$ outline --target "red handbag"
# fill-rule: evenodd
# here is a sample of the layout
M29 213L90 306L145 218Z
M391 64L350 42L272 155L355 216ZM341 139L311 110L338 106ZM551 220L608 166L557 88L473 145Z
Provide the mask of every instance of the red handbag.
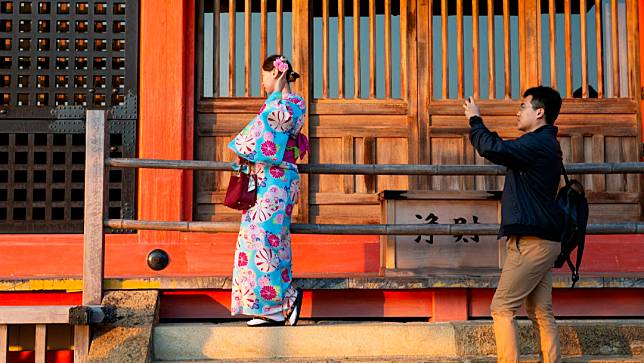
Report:
M257 195L256 180L256 175L253 173L245 173L241 171L232 173L228 186L224 202L224 205L231 208L239 210L247 210L256 204ZM253 187L249 192L249 183Z

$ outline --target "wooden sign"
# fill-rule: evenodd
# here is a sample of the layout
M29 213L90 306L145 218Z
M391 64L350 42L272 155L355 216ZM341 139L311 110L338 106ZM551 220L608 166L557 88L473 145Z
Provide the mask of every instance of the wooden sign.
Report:
M381 265L387 269L423 270L434 269L499 269L499 245L495 236L487 235L465 235L461 236L443 235L420 235L416 236L381 236ZM500 192L465 191L461 192L405 191L385 191L379 194L382 205L382 223L391 224L441 224L500 223Z

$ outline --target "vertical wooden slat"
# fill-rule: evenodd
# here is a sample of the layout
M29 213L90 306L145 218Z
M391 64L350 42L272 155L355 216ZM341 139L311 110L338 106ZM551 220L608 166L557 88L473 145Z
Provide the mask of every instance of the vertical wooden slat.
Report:
M596 36L596 47L597 69L597 88L598 98L604 98L603 59L602 50L603 46L602 41L601 16L601 0L595 0L595 18L596 30L595 28Z
M413 114L414 104L411 100L414 96L413 92L409 93L409 89L415 89L410 85L414 82L410 77L410 65L416 65L411 58L414 58L414 54L410 54L413 45L408 40L408 36L415 40L415 30L410 28L410 16L409 11L413 4L403 0L400 4L400 61L401 65L400 72L400 79L401 95L403 99L410 100L410 106L409 110L410 116ZM411 23L416 24L415 20L411 22Z
M213 0L213 30L212 28L213 36L213 97L220 96L220 27L220 0Z
M463 164L469 165L473 165L476 163L475 158L476 151L469 140L469 135L464 135L463 138ZM465 190L476 190L476 183L475 176L474 175L470 176L463 176L463 183Z
M564 0L564 22L565 44L565 63L566 85L566 97L572 97L572 75L573 71L572 66L572 59L571 36L571 5L570 0Z
M66 157L65 162L65 189L64 219L67 223L71 221L71 190L72 182L71 184L72 176L72 158L71 158L73 146L73 138L72 134L68 134L64 136L66 140L65 147L65 153Z
M35 354L35 363L45 363L46 351L46 324L37 324L35 327L35 342L34 346Z
M28 136L28 152L27 175L27 184L26 207L26 216L27 220L33 220L33 203L34 181L34 134L29 133Z
M310 72L305 71L312 68L313 51L309 44L312 36L309 24L312 5L312 2L308 0L298 0L292 2L293 25L292 44L292 55L293 65L298 69L304 70L302 77L296 83L297 92L304 98L306 106L306 112L304 124L301 131L306 135L310 135L309 126L309 119L311 92L311 83ZM309 223L309 176L305 174L300 175L300 194L298 202L297 214L293 221L299 223ZM304 158L303 162L308 163L309 159L308 155Z
M384 19L384 56L385 66L384 64L385 72L385 97L388 99L392 97L391 79L392 75L391 50L391 0L385 0ZM431 25L431 16L429 19Z
M82 304L87 305L97 305L101 303L103 282L104 244L104 229L103 225L105 204L107 174L105 164L106 147L108 146L107 137L106 111L98 110L88 110L86 124L86 151L85 174L84 234L83 259L83 283Z
M75 325L74 328L74 363L85 363L87 360L87 356L89 351L90 335L90 325Z
M342 164L352 164L355 162L354 157L354 140L353 136L342 136ZM344 175L342 178L342 186L344 194L351 194L355 192L354 183L355 175Z
M592 135L592 163L603 163L605 160L605 141L604 135ZM593 174L592 177L593 182L593 186L592 191L597 192L601 192L605 191L606 187L605 183L606 175L602 174Z
M583 135L579 134L572 134L570 140L571 138L571 157L570 159L572 163L584 163L584 144Z
M5 324L0 324L0 362L7 362L8 340L8 326Z
M580 0L580 37L581 64L582 94L582 98L588 98L588 77L587 44L587 32L586 7L586 0Z
M283 50L283 0L276 0L276 54L282 54Z
M473 84L473 92L474 98L478 99L480 96L480 79L479 60L480 56L479 51L479 0L472 0L472 62L473 66L472 70Z
M375 151L376 143L376 139L373 137L365 137L363 143L363 164L376 164L376 156L375 158L376 150ZM376 175L364 175L365 191L367 193L374 193L376 190Z
M376 53L375 49L376 45L376 13L375 0L369 0L369 35L370 71L370 98L375 98L376 94L376 75L375 71L376 67Z
M510 13L509 0L504 0L503 3L504 36L504 64L505 86L504 95L505 99L510 99L511 83L511 72L510 53L511 49L510 38Z
M408 140L408 144L410 152L408 160L409 163L426 164L429 162L431 153L429 146L429 140L431 132L430 121L430 113L434 91L433 82L433 54L432 50L433 40L433 1L420 2L417 6L417 19L428 19L427 22L419 22L418 26L417 41L417 57L424 60L418 63L417 91L417 117L409 119L410 133ZM409 176L408 189L419 190L428 188L427 176Z
M354 98L360 98L361 79L360 75L361 71L360 66L360 0L354 0L353 7L353 14L354 36Z
M488 26L488 77L489 81L488 88L488 99L496 99L495 88L496 90L495 83L496 83L495 76L495 53L494 38L495 40L494 31L494 0L488 0L487 6Z
M244 17L244 40L245 44L244 51L244 57L245 83L244 96L250 96L251 78L251 69L252 49L251 34L252 30L251 9L251 0L245 0Z
M448 55L449 44L448 43L448 15L447 0L442 0L441 5L441 49L442 59L441 57L442 67L442 99L449 99L449 81L448 74L449 70Z
M345 21L344 0L338 0L338 98L343 99L345 96Z
M196 96L199 98L203 97L205 92L204 87L205 79L204 64L204 60L205 54L195 55L196 67L196 80L195 78L197 92ZM197 0L197 15L198 17L196 33L197 31L197 42L203 45L202 49L205 49L205 21L204 0Z
M261 0L260 15L260 62L263 62L267 57L267 51L266 47L267 41L267 0ZM265 97L266 94L262 83L260 79L259 85L260 89L260 94Z
M323 39L322 60L323 65L322 68L322 89L324 98L328 98L329 82L329 5L328 0L322 0L322 35Z
M428 66L427 73L428 77L429 93L428 99L427 108L429 107L429 102L434 99L435 90L434 89L434 85L433 60L434 56L433 49L433 33L434 29L433 24L433 0L429 0L427 8L428 17L429 21L428 21L427 48L428 61L427 62Z
M536 0L536 29L537 49L538 51L536 55L537 63L537 84L543 84L543 65L542 56L543 52L542 45L542 16L541 0Z
M47 164L46 181L47 185L52 185L53 181L53 173L52 171L54 167L53 156L53 144L54 134L47 134ZM52 188L46 188L46 202L45 221L52 221ZM11 196L13 192L9 189L9 196ZM12 159L9 160L9 165L11 165ZM12 174L10 170L9 177L11 178ZM10 183L9 185L11 189L11 179L9 180ZM10 152L9 154L11 159L12 152Z
M627 23L627 41L629 46L628 55L628 64L634 71L630 73L632 77L630 78L631 92L628 96L636 100L642 100L641 73L636 70L641 70L641 60L640 56L641 47L640 38L642 35L639 25L639 20L644 13L643 4L637 1L631 0L626 2L626 13L628 18ZM637 142L638 155L642 155L643 152L641 139L639 136ZM638 118L642 117L641 106L638 114ZM641 176L637 176L638 180L642 180ZM639 133L641 136L641 123ZM636 189L639 191L639 184Z
M614 97L620 97L620 81L619 76L620 72L619 59L619 49L618 26L617 22L618 17L617 10L617 0L611 0L611 11L610 9L611 17L611 47L613 71L613 93Z
M457 0L456 17L456 21L457 27L456 31L457 45L457 75L458 79L457 82L458 98L464 98L464 71L463 42L464 44L463 35L463 0Z
M229 96L233 98L236 94L235 89L236 73L235 69L236 65L236 56L235 52L236 48L236 11L235 6L236 0L229 0L229 65Z
M16 162L15 164L16 146L16 134L13 133L9 134L8 157L8 175L7 184L8 188L7 193L7 199L6 203L7 207L7 219L11 221L15 219L14 214L14 205L15 183L15 170ZM52 172L48 172L47 174L52 174Z
M550 55L550 71L551 87L558 89L557 74L557 65L556 60L557 56L556 37L556 9L555 0L549 0L549 33Z

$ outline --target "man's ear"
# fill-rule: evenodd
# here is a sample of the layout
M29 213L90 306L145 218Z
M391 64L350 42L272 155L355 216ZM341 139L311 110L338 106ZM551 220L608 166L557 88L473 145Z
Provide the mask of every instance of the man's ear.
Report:
M536 115L538 119L541 118L543 118L545 121L545 109L543 108L539 108L537 109L536 110Z

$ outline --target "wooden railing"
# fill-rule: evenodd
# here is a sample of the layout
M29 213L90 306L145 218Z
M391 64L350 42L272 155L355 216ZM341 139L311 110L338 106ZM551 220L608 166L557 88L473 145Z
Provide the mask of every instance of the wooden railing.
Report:
M35 363L45 363L47 324L70 324L74 326L74 363L85 362L88 354L91 336L90 324L106 322L106 311L110 307L101 306L103 291L104 229L104 209L106 205L106 186L107 176L104 164L104 157L107 147L106 111L87 111L85 188L84 233L83 258L83 281L82 306L0 306L0 362L7 362L8 334L8 324L35 324Z
M8 337L8 324L36 324L36 362L44 362L46 346L46 324L74 324L74 350L75 362L84 362L88 355L91 333L90 324L106 321L108 306L101 306L103 290L105 228L144 230L164 230L194 232L236 232L239 227L237 223L210 222L110 220L106 219L107 169L111 167L122 168L153 168L232 171L231 163L183 160L108 159L106 111L88 111L86 121L85 211L84 220L83 287L82 306L29 306L0 307L0 362L6 360ZM306 234L415 235L420 234L443 235L496 234L499 226L495 224L475 224L465 225L443 224L382 224L374 225L346 224L342 225L326 224L292 224L292 232ZM505 168L492 165L364 165L310 164L299 166L300 172L309 173L383 175L503 175ZM644 162L633 163L569 164L567 168L570 174L589 173L607 174L624 173L644 173ZM588 226L588 234L644 234L644 222L593 224Z

